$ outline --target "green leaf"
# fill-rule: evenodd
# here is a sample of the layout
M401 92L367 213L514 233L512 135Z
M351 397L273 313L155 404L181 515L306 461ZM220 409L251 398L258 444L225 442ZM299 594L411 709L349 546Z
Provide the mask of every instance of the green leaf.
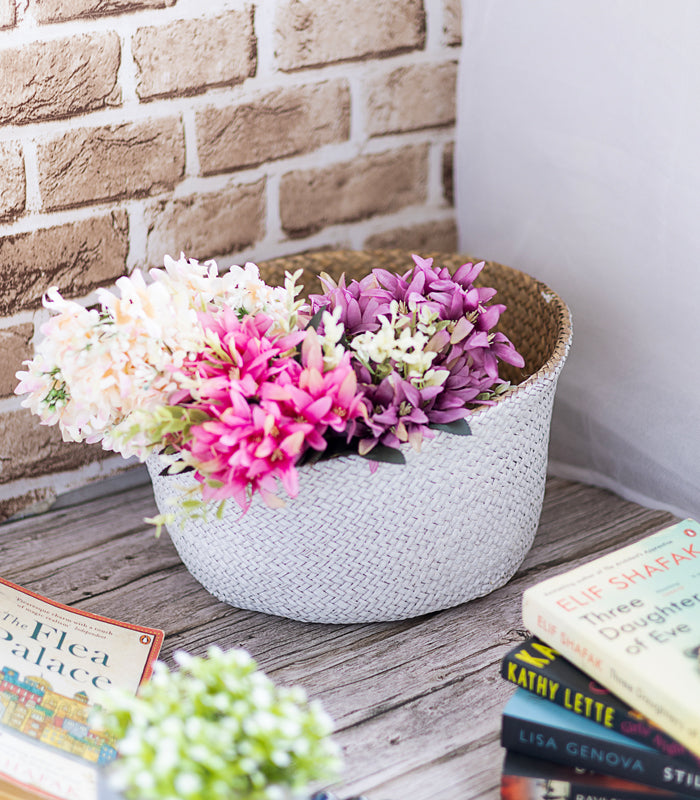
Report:
M188 465L184 465L180 462L175 462L177 463L170 464L164 467L159 474L159 477L175 475L179 475L194 471L194 467Z
M441 430L455 435L466 436L473 435L470 427L466 420L462 418L449 423L430 423L429 426L432 429Z
M493 390L495 395L499 395L503 394L511 388L511 381L506 381L496 385Z
M357 453L357 443L348 444L343 436L334 435L329 431L326 438L327 446L323 451L319 451L309 448L303 452L297 463L298 466L305 465L312 465L322 461L326 461L341 456L349 456Z
M311 465L316 463L321 460L323 455L323 451L319 451L309 448L304 453L297 463L299 465L307 464Z
M317 311L312 317L307 324L306 329L312 328L317 331L321 322L323 313L326 307L324 306Z
M200 508L202 501L198 500L182 500L181 503L182 508L186 510L190 510Z
M401 451L396 448L392 448L384 445L378 444L367 453L361 456L366 459L381 462L400 464L405 464L406 462L405 457Z

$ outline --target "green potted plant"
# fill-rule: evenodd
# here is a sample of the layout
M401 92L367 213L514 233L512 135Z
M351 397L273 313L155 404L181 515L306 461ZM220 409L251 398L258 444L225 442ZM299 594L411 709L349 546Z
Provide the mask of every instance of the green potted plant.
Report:
M140 800L289 800L308 796L311 783L333 779L340 766L339 749L330 737L333 723L317 701L309 701L301 687L278 687L261 671L248 653L237 648L226 652L211 646L205 659L180 652L174 655L180 669L170 671L162 662L157 662L152 679L142 686L138 696L113 690L102 697L99 724L116 737L120 756L108 769L102 782L102 800L112 797Z

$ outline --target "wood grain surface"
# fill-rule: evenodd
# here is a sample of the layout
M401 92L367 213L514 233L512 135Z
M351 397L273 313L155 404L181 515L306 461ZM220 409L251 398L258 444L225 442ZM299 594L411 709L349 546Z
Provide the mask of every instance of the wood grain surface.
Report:
M3 577L59 601L97 613L163 629L166 635L161 658L172 665L172 653L179 649L202 655L209 645L246 648L276 682L302 684L310 696L320 699L336 723L336 737L345 755L343 779L332 788L342 796L363 794L372 800L497 800L503 750L499 743L500 713L513 688L499 677L499 663L506 650L524 635L520 614L521 594L529 585L670 524L675 518L666 512L650 510L625 501L604 490L549 477L540 525L533 547L515 577L505 587L462 606L402 622L349 625L307 624L233 608L216 600L187 573L166 533L158 540L143 518L157 513L149 483L0 526L0 560Z

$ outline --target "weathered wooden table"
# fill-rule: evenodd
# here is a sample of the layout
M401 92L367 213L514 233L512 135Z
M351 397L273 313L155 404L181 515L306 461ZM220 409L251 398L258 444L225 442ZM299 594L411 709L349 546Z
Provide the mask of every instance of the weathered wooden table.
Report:
M210 644L247 649L276 682L302 684L311 696L320 699L334 719L345 758L344 779L332 789L342 796L365 794L372 800L493 800L497 799L502 755L499 740L500 713L512 688L499 677L499 661L508 648L523 635L519 604L523 590L536 581L661 528L675 519L670 514L639 507L600 489L549 478L540 527L532 550L512 582L486 597L446 611L403 622L339 626L301 623L232 608L214 599L185 571L166 533L158 540L142 519L157 512L149 484L0 526L0 564L5 578L60 601L104 615L164 629L166 636L161 658L169 663L178 648L201 655Z

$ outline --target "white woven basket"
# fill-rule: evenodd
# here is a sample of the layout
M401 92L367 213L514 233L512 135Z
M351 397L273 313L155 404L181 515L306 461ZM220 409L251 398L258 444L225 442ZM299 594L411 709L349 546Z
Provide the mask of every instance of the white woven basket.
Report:
M223 519L206 521L182 518L168 530L184 563L195 578L216 597L235 606L306 621L342 623L403 619L450 607L490 592L510 580L531 546L538 525L544 491L551 410L557 379L568 351L571 333L568 309L551 290L525 276L538 289L537 308L550 310L558 321L547 361L493 407L479 409L468 419L474 435L466 438L438 431L435 439L426 441L420 454L405 449L406 465L381 464L373 475L368 462L358 457L343 457L300 468L300 495L281 510L270 510L257 500L244 516L233 502L228 504ZM162 513L174 510L183 487L195 481L190 475L160 477L161 465L157 457L148 461L157 506Z

